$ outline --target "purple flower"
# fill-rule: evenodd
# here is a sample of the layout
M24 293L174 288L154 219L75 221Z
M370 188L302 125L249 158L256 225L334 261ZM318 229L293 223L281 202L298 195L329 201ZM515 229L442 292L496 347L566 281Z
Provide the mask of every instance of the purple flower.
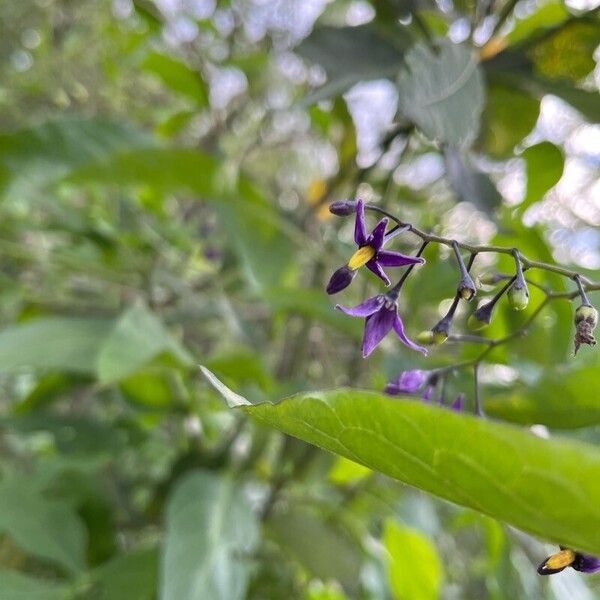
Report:
M393 294L373 296L354 308L347 308L336 304L336 308L349 315L366 319L362 347L362 353L365 358L370 354L392 328L404 344L414 350L427 354L427 349L414 343L406 337L403 324L398 314L397 299Z
M578 571L586 573L594 573L600 571L600 558L587 554L580 553L561 546L560 551L552 555L544 560L537 570L540 575L550 575L562 571L569 566Z
M356 204L356 211L354 239L358 249L344 266L337 270L332 276L327 286L327 294L336 294L350 284L354 274L360 267L365 266L381 279L387 286L391 283L384 271L382 267L397 267L415 264L421 264L425 263L424 258L404 255L398 252L383 250L383 246L402 230L398 229L385 235L388 219L384 218L378 223L369 235L366 229L364 200L358 200Z
M387 384L384 392L390 395L415 394L426 382L428 378L427 372L420 370L409 370L401 373L397 379Z

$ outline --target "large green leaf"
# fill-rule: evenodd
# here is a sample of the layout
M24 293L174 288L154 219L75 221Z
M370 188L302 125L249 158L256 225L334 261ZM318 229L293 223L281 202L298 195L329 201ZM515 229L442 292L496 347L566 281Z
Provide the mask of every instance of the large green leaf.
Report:
M562 175L564 166L564 157L562 151L552 143L548 142L542 142L524 149L522 156L526 164L527 185L525 198L519 209L523 210L535 202L541 200L546 193L559 181Z
M131 375L160 354L167 353L180 363L185 365L190 364L192 359L185 349L172 337L158 318L143 305L139 304L127 310L118 320L103 343L97 359L97 371L100 382L105 383L116 381Z
M305 103L311 103L329 97L341 94L358 82L382 78L392 78L400 71L402 57L408 40L398 36L394 39L397 46L381 36L371 24L355 27L318 27L295 49L301 56L319 64L325 69L328 77L328 83L305 99Z
M73 596L66 586L44 579L34 578L18 572L10 570L0 570L0 598L3 600L67 600Z
M116 152L128 149L148 146L152 144L151 137L129 126L100 119L69 118L50 122L17 131L13 133L0 135L0 191L15 197L29 197L36 196L43 186L67 175L74 169L93 162L104 160Z
M442 579L442 568L440 559L436 549L430 540L417 530L403 526L391 520L386 523L383 540L385 547L389 554L388 567L388 575L392 591L396 600L438 600Z
M485 403L486 411L492 415L512 422L524 424L543 424L553 428L566 429L583 427L600 424L600 401L594 391L600 384L600 373L597 366L575 370L565 374L553 369L543 373L536 384L518 386L508 394L502 394L489 398Z
M258 543L259 535L257 518L248 507L242 487L229 477L216 475L210 472L197 471L188 473L178 484L168 502L166 521L166 535L161 567L160 586L160 599L196 600L200 598L226 600L242 600L245 596L251 565L251 553Z
M600 452L593 446L558 439L544 440L515 427L450 411L407 398L393 399L377 393L344 389L296 395L276 404L251 405L229 394L227 400L264 424L351 459L406 483L461 505L472 508L536 535L576 548L600 554Z
M466 147L476 138L479 128L479 121L484 105L484 86L478 60L472 49L465 45L457 45L441 40L438 50L434 52L426 45L421 43L414 46L405 56L406 67L402 72L398 81L400 111L413 121L430 138L459 147Z
M32 478L10 474L0 480L0 532L7 533L17 545L30 554L53 562L72 572L78 572L84 568L85 530L80 519L71 506L64 501L48 498L40 488L39 483Z
M48 317L25 322L6 329L0 333L0 372L16 372L25 368L83 373L94 373L97 353L113 324L113 320L55 317Z

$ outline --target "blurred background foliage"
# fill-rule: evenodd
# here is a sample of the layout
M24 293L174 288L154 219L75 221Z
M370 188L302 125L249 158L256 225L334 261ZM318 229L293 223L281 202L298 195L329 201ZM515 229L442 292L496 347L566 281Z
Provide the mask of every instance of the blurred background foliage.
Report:
M349 598L412 600L472 598L586 600L600 595L600 579L570 572L539 579L534 568L551 547L482 515L439 500L231 413L198 374L198 362L252 400L276 400L297 391L350 385L378 390L402 369L441 366L474 356L478 348L447 344L424 359L387 340L367 362L360 357L361 324L334 311L323 284L351 250L351 222L328 215L329 201L360 196L400 214L403 219L463 241L517 246L528 258L565 263L593 279L600 266L600 111L598 55L600 21L594 0L328 0L9 0L0 4L0 473L0 596L1 600L275 599L338 600ZM480 372L488 412L502 419L594 443L600 443L599 358L586 348L572 359L572 308L568 301L551 303L527 338L496 349ZM410 276L400 302L410 336L433 325L447 309L458 277L449 251L435 246L426 250L427 265ZM519 327L527 317L500 304L488 335L501 336ZM350 306L378 288L372 276L361 274L342 302ZM474 274L513 269L509 257L478 257ZM449 387L473 402L471 378L459 373ZM559 292L567 289L563 278L538 271L531 277ZM426 102L440 82L458 82L449 96ZM402 237L403 250L415 251L416 240ZM542 299L532 288L532 308Z

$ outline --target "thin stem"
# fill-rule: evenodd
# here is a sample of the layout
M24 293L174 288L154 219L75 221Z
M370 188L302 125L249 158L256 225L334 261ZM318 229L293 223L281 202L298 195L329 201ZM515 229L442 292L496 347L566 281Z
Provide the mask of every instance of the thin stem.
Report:
M492 37L497 34L508 18L512 13L516 5L519 0L508 0L501 10L497 21L495 26L493 30Z
M578 292L581 298L582 304L582 305L587 306L591 306L591 304L589 300L581 282L581 278L579 274L573 277L573 278L578 288Z
M479 367L480 363L478 362L473 365L474 379L474 393L476 414L480 417L485 417L482 407L481 399L480 395L479 378Z
M424 232L411 224L403 222L387 211L375 205L366 204L365 209L374 211L387 216L400 226L407 226L407 230L416 235L424 241L432 243L437 243L452 248L455 242L459 248L475 254L482 253L494 253L515 256L515 248L490 245L473 245L436 235ZM600 282L594 282L574 271L560 266L533 260L526 257L519 251L516 252L523 268L532 269L538 269L556 273L573 280L575 276L579 276L582 284L586 290L600 290Z
M405 271L400 279L396 285L388 292L390 295L397 294L408 277L415 265L411 264ZM421 256L428 244L426 240L421 246L415 256L417 257Z

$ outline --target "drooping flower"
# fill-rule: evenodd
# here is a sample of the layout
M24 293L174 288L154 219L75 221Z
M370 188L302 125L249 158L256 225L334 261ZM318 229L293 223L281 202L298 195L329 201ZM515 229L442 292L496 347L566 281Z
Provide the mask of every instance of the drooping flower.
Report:
M427 372L422 370L409 370L401 373L397 379L392 381L387 384L384 391L390 395L415 394L426 382L428 378Z
M540 575L550 575L561 571L568 567L570 567L578 571L586 573L594 573L600 571L600 558L587 554L580 553L561 546L560 551L545 559L538 568L537 571Z
M398 314L397 296L391 293L374 296L353 308L347 308L337 304L335 308L353 317L365 318L365 327L362 345L362 353L365 358L372 352L390 330L394 330L404 345L414 350L427 354L427 350L411 341L405 334L403 323Z
M424 259L420 257L410 256L394 251L383 250L383 246L398 233L402 230L397 229L385 235L388 219L383 217L369 235L366 229L364 201L358 200L356 204L356 210L354 240L358 247L357 251L353 254L347 263L334 272L327 286L327 294L333 294L337 293L349 285L358 269L365 266L381 279L387 285L391 284L382 267L397 267L415 264L424 264Z

